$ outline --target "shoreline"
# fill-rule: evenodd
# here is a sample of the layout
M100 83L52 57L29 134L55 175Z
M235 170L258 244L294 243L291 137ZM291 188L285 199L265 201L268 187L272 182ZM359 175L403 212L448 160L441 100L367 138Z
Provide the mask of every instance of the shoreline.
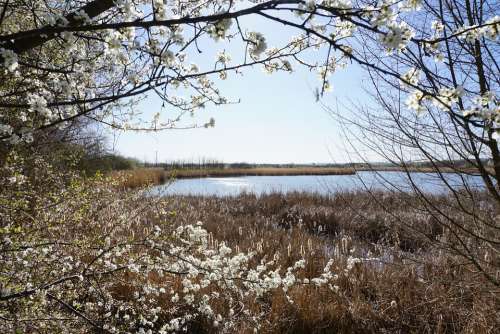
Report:
M358 172L400 172L423 173L436 173L435 169L427 167L410 167L406 168L396 167L352 168L348 167L269 167L245 168L217 168L195 169L168 170L152 167L154 168L142 168L130 170L112 172L111 175L115 176L122 179L120 183L123 187L131 189L140 187L149 184L159 185L167 183L170 180L217 177L271 176L301 176L314 175L318 176L339 175L354 175ZM479 175L478 170L471 168L456 168L444 167L438 170L442 173L461 173L471 175Z
M275 167L273 168L239 168L217 169L213 169L175 170L171 171L165 170L164 172L178 179L214 177L226 177L249 176L293 176L316 175L355 175L356 171L352 168L322 167L301 167L297 168L283 167Z
M121 186L129 189L138 188L149 184L158 185L164 184L173 179L190 179L197 178L220 177L257 176L289 176L312 175L355 175L355 170L351 168L327 168L315 167L305 168L301 167L299 168L238 168L216 169L193 169L175 170L171 171L160 168L143 168L131 170L111 172L111 175L118 178Z

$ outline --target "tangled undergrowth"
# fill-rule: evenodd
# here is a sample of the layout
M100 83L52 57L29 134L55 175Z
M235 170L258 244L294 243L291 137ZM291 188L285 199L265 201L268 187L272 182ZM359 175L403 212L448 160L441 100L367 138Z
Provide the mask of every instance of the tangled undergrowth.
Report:
M35 157L28 159L11 153L1 169L0 218L0 332L45 333L71 332L92 333L162 333L173 332L212 333L291 333L445 332L491 333L500 325L498 290L460 258L435 247L420 235L399 227L368 194L342 194L333 198L301 194L257 196L243 195L235 198L149 197L142 192L119 191L114 185L119 181L98 175L89 179L72 172L55 170L47 161ZM447 238L446 233L429 218L400 207L401 199L390 194L379 194L382 202L404 211L411 224L421 225L436 238Z

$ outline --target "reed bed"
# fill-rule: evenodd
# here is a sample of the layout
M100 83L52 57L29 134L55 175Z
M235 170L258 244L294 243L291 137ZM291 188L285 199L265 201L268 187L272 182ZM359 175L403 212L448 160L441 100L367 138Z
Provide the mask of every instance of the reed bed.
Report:
M168 179L167 175L163 169L159 168L139 168L125 171L115 171L111 173L111 177L115 179L117 183L118 188L125 189L135 189L150 185L155 185L167 183Z
M313 277L319 274L329 259L334 259L334 271L338 273L338 280L333 288L307 286L292 289L289 293L292 303L279 294L272 294L258 300L248 301L256 312L263 316L259 332L266 333L493 333L500 326L498 289L489 284L469 266L462 265L462 260L433 247L432 243L409 230L401 228L393 215L402 217L411 226L419 226L438 239L447 233L434 223L429 216L414 212L402 204L408 200L402 194L341 193L333 197L299 193L282 194L278 193L259 196L251 194L223 198L186 196L173 196L164 198L170 209L169 223L178 226L201 220L215 242L222 240L237 251L252 251L257 253L259 258L277 258L283 268L302 258L307 261L306 276ZM193 332L218 333L217 329L198 319L189 327ZM241 322L234 333L251 333L251 323ZM451 210L446 196L437 196L444 210ZM386 208L392 209L392 215L387 215ZM224 309L223 302L218 307Z
M348 168L334 168L312 167L303 167L285 168L269 167L267 168L237 168L215 169L205 169L183 170L173 171L172 173L175 177L180 178L214 177L253 176L279 176L314 175L351 175L355 174L354 169Z

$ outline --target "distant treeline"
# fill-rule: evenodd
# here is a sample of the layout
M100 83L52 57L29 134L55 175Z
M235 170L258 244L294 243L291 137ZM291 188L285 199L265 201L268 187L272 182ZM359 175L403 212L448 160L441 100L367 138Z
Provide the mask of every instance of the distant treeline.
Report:
M156 167L157 168L162 168L166 170L198 169L242 169L265 168L301 168L306 167L347 168L352 167L352 164L346 163L339 164L337 163L313 163L309 164L287 163L250 163L244 162L226 163L217 159L205 158L198 158L200 159L182 160L177 160L155 163L143 163L142 166L148 168Z
M204 169L234 169L273 168L312 168L316 167L321 168L353 168L359 170L389 168L401 168L402 166L398 164L387 162L359 163L270 163L252 163L244 162L226 163L217 159L207 158L198 158L200 159L180 160L175 160L164 162L152 163L146 162L138 164L142 167L150 168L154 167L169 170ZM434 166L431 162L412 162L405 165L409 168L432 168L436 167L469 168L473 167L468 161L464 160L444 161L434 162ZM483 161L487 164L489 161Z
M349 167L362 170L367 169L396 168L400 169L405 167L410 168L455 168L459 169L464 168L474 168L474 165L468 161L464 159L458 160L452 160L432 161L434 162L427 161L423 161L407 162L404 166L401 164L386 162L358 163L349 163L344 166ZM492 164L492 161L486 159L481 160L485 166Z

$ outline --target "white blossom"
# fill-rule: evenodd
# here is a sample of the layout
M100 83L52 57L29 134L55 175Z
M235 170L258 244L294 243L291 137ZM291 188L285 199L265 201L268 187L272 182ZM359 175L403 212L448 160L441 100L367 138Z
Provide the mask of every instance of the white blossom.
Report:
M0 48L0 58L3 62L2 66L11 72L15 71L18 67L19 66L18 62L18 58L17 54L13 51L8 49Z
M249 33L248 37L251 42L250 46L249 51L252 56L256 58L259 58L262 53L267 49L267 46L265 38L261 33L257 32L252 32L250 33Z
M398 23L392 23L386 27L389 29L387 33L381 37L381 41L386 48L388 52L399 51L404 49L414 34L413 30L403 21Z

